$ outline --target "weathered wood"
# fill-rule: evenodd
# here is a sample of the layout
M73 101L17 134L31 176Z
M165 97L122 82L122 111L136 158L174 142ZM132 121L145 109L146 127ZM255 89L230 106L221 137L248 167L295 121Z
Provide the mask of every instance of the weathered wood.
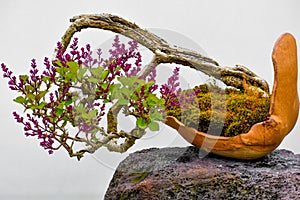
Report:
M214 78L223 82L227 85L242 90L252 88L255 90L261 91L268 95L269 95L269 88L267 82L245 67L241 66L237 66L234 68L222 67L213 59L200 54L198 52L184 48L170 45L165 40L133 23L115 15L107 14L101 14L97 15L89 14L75 16L70 20L71 24L62 37L62 44L66 49L75 33L88 28L93 28L111 31L115 33L121 34L131 39L135 40L140 44L149 49L154 55L151 62L143 68L140 75L148 75L151 71L151 67L164 63L172 63L184 65L200 71ZM89 147L78 152L77 153L69 152L71 156L80 156L87 152L92 153L99 148L104 145L110 150L114 151L123 152L125 151L134 144L135 140L145 133L145 131L136 127L129 133L117 130L117 116L122 107L116 104L111 107L108 113L108 118L107 130L102 140L95 143L89 140ZM114 143L113 141L119 138L125 138L124 142L120 144Z
M150 67L154 65L155 66L162 63L172 63L179 64L191 67L217 79L223 81L226 85L242 89L244 88L245 82L256 87L261 89L267 93L269 93L269 88L267 82L255 74L245 67L238 66L234 68L222 67L213 59L202 55L195 51L171 45L161 38L150 32L141 28L137 25L122 18L111 14L103 14L97 15L87 14L85 15L81 15L74 17L70 20L72 23L62 38L62 43L65 48L69 45L71 39L75 33L87 28L95 28L110 31L121 34L136 41L153 52L154 56L151 65L147 65L143 71L144 75L150 72Z

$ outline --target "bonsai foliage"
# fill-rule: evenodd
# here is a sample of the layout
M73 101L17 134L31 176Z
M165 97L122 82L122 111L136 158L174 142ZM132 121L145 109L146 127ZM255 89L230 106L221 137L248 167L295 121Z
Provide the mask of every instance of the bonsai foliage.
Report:
M44 69L38 68L35 60L31 61L29 73L24 75L14 76L12 72L5 64L1 64L4 78L8 79L9 88L20 95L13 100L23 106L25 117L14 111L14 117L18 123L22 124L26 136L35 137L40 140L40 145L51 154L62 147L72 156L80 159L86 152L91 153L104 146L112 151L124 152L134 144L136 139L140 138L145 134L147 129L154 131L159 131L159 121L164 121L166 115L174 116L186 125L204 132L211 130L219 130L214 133L226 136L231 136L248 131L252 125L268 117L270 98L267 83L245 67L239 66L232 68L220 67L217 62L190 50L170 46L167 42L158 37L119 17L105 14L101 15L84 15L76 17L71 20L73 23L66 32L61 41L57 43L55 59L44 58ZM103 58L101 48L94 53L88 43L85 47L78 47L78 39L74 38L72 43L69 47L72 36L81 29L90 27L104 29L119 33L133 39L126 44L121 43L117 35L110 50L108 58ZM215 84L200 85L188 90L181 90L179 80L179 73L181 65L187 65L225 83L228 87L224 90ZM171 63L178 64L173 70L173 74L167 79L165 84L160 85L156 83L156 67L162 63ZM136 120L136 124L131 131L118 130L118 115L121 111L126 116L133 116ZM138 49L138 44L142 44L154 53L154 57L148 65L142 66L142 56ZM107 127L102 126L105 118L107 122Z
M78 38L74 39L68 51L58 41L55 59L51 63L48 58L44 58L44 69L38 69L36 61L32 60L29 74L15 77L5 64L1 64L4 78L9 79L8 84L10 89L18 92L19 96L13 100L24 107L25 118L16 112L12 113L17 122L23 125L26 136L36 137L41 140L40 145L51 154L62 147L66 149L71 156L76 156L80 159L85 152L92 152L104 145L110 150L123 152L133 145L135 140L143 136L147 127L154 132L159 130L158 121L163 120L164 109L179 104L177 97L180 92L178 79L179 75L179 68L174 68L174 74L169 78L168 82L160 87L155 83L156 71L155 66L147 76L139 75L142 61L137 42L133 40L126 45L120 42L117 35L109 51L110 57L106 59L102 57L101 49L98 49L95 57L89 44L82 48L78 48ZM133 115L136 119L136 126L129 134L123 131L117 132L117 117L113 109L122 110L125 115ZM100 123L106 114L108 125L106 130ZM83 143L84 148L78 150L78 143ZM125 138L125 142L119 143L119 138ZM106 109L114 105L108 112Z

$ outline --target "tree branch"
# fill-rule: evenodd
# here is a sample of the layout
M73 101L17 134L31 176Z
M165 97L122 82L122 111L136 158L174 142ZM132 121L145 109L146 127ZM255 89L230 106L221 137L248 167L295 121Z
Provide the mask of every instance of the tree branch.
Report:
M137 41L137 42L153 52L154 55L151 62L143 68L140 75L144 75L145 76L151 72L151 67L164 63L174 63L184 65L200 71L206 74L224 82L227 86L231 86L241 90L248 89L250 85L258 90L262 91L269 95L269 88L267 82L245 67L238 65L234 68L222 67L214 60L208 57L202 55L195 51L179 47L169 45L165 40L150 32L141 28L134 23L128 21L120 17L109 14L105 14L95 15L87 14L74 17L69 21L72 23L65 33L62 38L62 44L66 49L75 33L88 28L94 28L111 31L120 34ZM126 133L123 131L118 131L117 124L117 115L123 107L115 103L110 109L107 115L107 135L101 140L96 143L91 144L88 148L81 150L77 153L69 152L71 156L76 156L79 158L86 152L92 153L105 144L110 151L124 152L125 151L134 144L135 140L145 134L145 130L135 127L130 133ZM116 138L125 138L125 141L121 145L113 142Z
M87 14L85 15L81 15L74 17L70 20L72 23L62 38L62 43L65 48L69 45L71 39L75 33L87 28L96 28L110 31L121 34L136 41L147 48L154 53L154 59L156 65L163 63L174 63L188 66L224 82L227 86L231 86L240 89L244 88L245 81L248 84L259 88L269 94L269 88L267 82L259 77L255 74L245 67L238 66L234 68L230 68L220 67L217 62L210 58L191 50L179 47L171 46L163 39L148 31L141 28L135 24L115 15L107 14L93 15ZM149 66L144 70L144 74L149 73Z

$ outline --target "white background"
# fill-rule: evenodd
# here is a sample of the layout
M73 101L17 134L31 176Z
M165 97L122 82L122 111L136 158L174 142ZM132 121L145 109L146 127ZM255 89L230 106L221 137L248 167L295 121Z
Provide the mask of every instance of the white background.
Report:
M216 60L223 66L233 66L237 64L243 64L268 81L272 87L273 79L273 70L271 60L272 47L277 38L284 32L291 32L299 41L300 35L300 3L296 0L288 0L284 1L274 0L261 1L257 0L246 1L232 0L223 1L211 0L193 0L189 1L175 0L170 1L154 0L150 1L134 0L111 0L107 1L75 0L53 0L49 1L35 0L11 0L0 2L0 62L6 63L16 74L27 73L31 58L36 58L41 67L44 56L51 58L55 45L69 25L68 21L72 16L84 13L109 13L116 14L136 23L143 28L154 28L171 30L181 34L197 43L206 51L208 55ZM79 162L75 159L69 158L65 151L60 151L50 156L44 150L40 148L37 140L30 138L25 138L21 126L16 124L11 113L15 110L20 110L20 107L11 101L17 95L7 89L7 81L0 78L0 131L1 137L0 144L1 159L0 168L0 199L102 199L114 171L120 160L126 156L100 150L92 156L88 155ZM131 151L143 148L187 145L176 133L163 127L160 133L140 141ZM77 35L84 41L100 44L114 35L103 31L87 31ZM280 147L300 153L299 140L299 122L286 138Z

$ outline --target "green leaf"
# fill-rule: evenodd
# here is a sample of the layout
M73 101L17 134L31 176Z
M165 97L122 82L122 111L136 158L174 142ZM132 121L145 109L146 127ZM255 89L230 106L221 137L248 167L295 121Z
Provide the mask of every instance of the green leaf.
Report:
M39 100L40 99L44 97L48 92L47 90L43 91L40 91L38 95Z
M64 105L66 106L70 105L73 101L73 99L71 98L67 99L69 100L64 101Z
M124 86L125 86L129 85L130 81L128 77L118 77L118 81Z
M158 131L159 129L159 124L157 122L151 121L148 125L149 129L152 131Z
M150 114L150 119L152 120L156 120L160 121L164 118L163 117L162 113L158 112L159 111L154 111L154 112Z
M79 66L77 62L67 62L67 66L69 67L67 71L69 72L66 74L66 78L72 81L75 81L77 76L77 72L79 68Z
M117 92L114 92L112 95L112 99L119 99L123 98L121 94Z
M158 104L159 104L159 98L157 97L153 94L149 94L147 100L149 106L154 106Z
M60 115L62 115L63 111L63 109L57 108L55 110L55 114L59 116Z
M119 84L111 84L109 88L109 92L111 92L111 93L115 90L113 89L120 88L121 85Z
M75 107L76 112L80 114L88 112L86 110L86 109L83 104L79 104L79 105Z
M94 83L98 83L100 81L96 78L94 77L90 77L89 76L88 81Z
M138 76L132 76L130 77L118 77L118 81L125 87L127 86L129 88L133 88L133 86L135 86L134 89L136 89L137 88L139 84L136 83L144 83L144 80L139 80Z
M127 99L119 99L118 104L123 105L128 105L129 104L129 100Z
M161 99L163 98L159 99L158 104L163 105L165 104L165 99Z
M58 108L63 109L64 107L64 103L62 102L60 102L57 107Z
M69 61L68 63L67 61L67 66L69 66L70 70L71 71L75 71L73 70L77 71L79 68L79 64L78 63L73 61Z
M76 73L69 72L66 74L66 78L68 81L75 82L76 80Z
M34 90L33 86L29 85L27 85L26 84L25 89L27 92Z
M149 82L143 85L145 89L145 91L148 91L151 86L155 84L152 80L151 82Z
M72 99L73 102L77 102L75 101L79 100L78 94L73 94Z
M35 108L42 109L43 109L46 104L46 102L42 102Z
M147 122L142 118L138 118L136 122L137 126L142 129L146 129L147 127Z
M58 68L56 68L56 70L62 78L63 77L64 77L66 72L66 68L62 66Z
M109 99L105 99L104 98L103 103L108 103L112 101Z
M93 110L87 113L81 113L82 118L86 120L86 122L88 122L95 118L97 113L97 110Z
M54 65L61 67L63 67L62 63L58 60L54 62Z
M102 83L101 86L101 88L105 90L107 87L107 83Z
M123 97L129 98L130 98L130 97L133 93L134 92L129 89L125 87L121 88L121 91L120 92L125 96Z
M61 126L61 127L65 127L67 124L68 123L67 118L63 117L64 122L63 123Z
M37 109L38 106L36 105L32 105L31 104L30 109L33 110Z
M27 75L20 75L19 77L24 83L28 80L29 76Z
M90 120L96 117L96 116L98 112L97 110L93 110L89 112L87 116L89 120Z
M17 103L24 104L22 103L26 103L26 99L24 97L20 96L19 96L12 101L15 101Z
M100 76L100 80L104 80L107 76L109 73L109 71L108 70L104 70L101 74Z
M42 76L42 81L45 82L49 82L50 78L48 76L44 76L43 78Z
M112 94L112 98L115 99L123 98L122 97L120 91L120 89L121 85L119 84L113 84L115 85L111 85L109 89Z
M26 94L26 97L31 100L34 100L35 99L35 95L31 93L27 93L29 94Z
M98 67L96 68L91 68L90 71L92 75L102 80L102 76L101 78L102 74L103 70L104 70L103 67Z
M80 82L84 76L84 75L86 72L88 68L87 67L83 67L79 69L78 68L77 74L77 78Z

